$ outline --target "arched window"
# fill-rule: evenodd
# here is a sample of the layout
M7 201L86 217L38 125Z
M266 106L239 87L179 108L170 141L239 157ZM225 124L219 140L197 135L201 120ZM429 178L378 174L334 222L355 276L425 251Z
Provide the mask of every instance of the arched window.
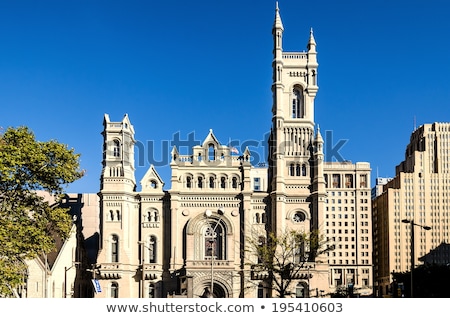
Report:
M266 213L262 213L261 218L262 223L266 223Z
M226 185L226 179L225 177L221 177L220 187L223 189L225 189Z
M232 187L233 189L237 189L237 179L238 178L234 177L232 179Z
M119 260L119 239L117 235L112 235L111 240L111 262L118 262Z
M299 87L295 87L293 91L292 104L292 118L304 118L305 114L304 115L303 95L302 91Z
M302 176L306 176L307 174L306 166L304 163L302 166L302 170L301 173L302 171Z
M114 214L113 210L110 210L109 213L109 218L112 222L114 219Z
M300 166L298 163L296 166L296 176L300 176Z
M203 188L203 179L200 175L200 177L198 177L198 188Z
M291 162L289 169L289 175L291 176L295 176L295 165L292 163Z
M226 230L224 225L221 220L219 223L215 220L208 222L203 231L204 247L205 255L205 259L214 259L221 260L226 259Z
M114 140L113 143L113 156L116 157L120 157L120 141L118 140Z
M192 179L189 175L186 179L186 186L187 188L191 188L192 186Z
M214 188L214 179L216 179L212 176L210 177L209 178L209 186L211 189Z
M155 298L155 285L154 283L150 283L148 289L148 297L151 298Z
M215 149L213 144L210 144L208 150L208 155L209 161L214 161L215 159Z
M119 298L119 287L117 282L112 282L110 286L110 293L111 291L110 297L113 298Z
M258 286L257 293L257 298L264 298L264 287L262 283L261 282Z
M147 245L148 251L148 257L149 263L156 263L157 261L157 240L155 236L150 236L148 242L148 247Z
M307 295L305 291L305 285L301 283L298 283L296 286L296 298L303 298L307 297Z
M121 217L120 212L119 210L118 210L116 210L116 220L119 221L120 221L120 215Z
M154 180L153 179L150 183L150 187L153 189L156 189L157 187L157 182Z

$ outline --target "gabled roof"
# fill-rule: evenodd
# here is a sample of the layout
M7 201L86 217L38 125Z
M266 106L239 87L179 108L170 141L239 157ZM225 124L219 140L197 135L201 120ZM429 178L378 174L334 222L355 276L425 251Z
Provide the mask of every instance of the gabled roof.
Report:
M207 136L203 142L202 147L206 147L210 144L212 143L218 146L220 146L220 142L218 140L215 136L212 129L211 128Z
M159 175L156 170L153 164L152 164L143 177L140 182L142 188L141 192L145 193L148 192L163 192L163 189L164 183Z

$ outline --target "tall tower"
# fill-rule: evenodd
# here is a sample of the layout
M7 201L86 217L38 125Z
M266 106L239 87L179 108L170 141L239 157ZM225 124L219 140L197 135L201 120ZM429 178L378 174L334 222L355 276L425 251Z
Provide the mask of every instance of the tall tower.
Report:
M272 132L270 144L270 174L271 180L270 193L272 205L271 221L272 231L279 232L290 228L300 230L308 230L318 222L313 220L313 214L317 212L317 207L313 207L314 201L311 196L313 192L318 190L317 186L310 186L315 182L324 182L315 176L318 172L317 161L322 165L323 153L320 147L319 153L314 153L314 100L318 90L317 81L317 70L318 66L315 40L311 29L306 52L283 52L282 43L284 29L277 4L272 32L273 36L273 78L272 91L273 95L272 120ZM319 147L323 146L321 138L316 142Z
M103 142L103 153L100 195L100 249L96 266L96 278L100 279L102 293L98 293L95 297L138 297L139 288L135 280L123 274L136 272L140 259L138 245L139 239L139 205L136 201L134 167L134 129L127 115L124 116L121 122L111 122L107 113L104 117Z
M103 159L102 164L103 166L101 178L101 191L111 191L134 192L136 184L134 172L135 172L134 161L134 129L130 122L127 114L125 114L122 122L111 122L108 114L104 114L104 129L102 133L104 139L103 146ZM125 182L117 182L120 179Z

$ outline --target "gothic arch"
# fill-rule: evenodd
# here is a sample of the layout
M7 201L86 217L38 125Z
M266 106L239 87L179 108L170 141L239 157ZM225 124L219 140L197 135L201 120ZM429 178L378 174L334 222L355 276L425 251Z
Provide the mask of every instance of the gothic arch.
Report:
M193 249L189 250L187 256L195 260L202 260L209 259L212 253L217 259L226 260L232 255L234 242L233 237L234 229L232 224L226 215L221 217L216 213L212 214L211 217L207 218L201 213L186 223L186 232L185 242L189 241ZM216 233L214 246L209 249L208 238L212 233ZM210 232L212 228L214 228L214 232ZM214 247L214 252L211 251Z
M233 297L231 281L228 276L228 278L223 277L219 274L220 275L214 275L213 284L213 292L214 298L229 298ZM211 287L211 277L209 273L201 276L194 279L194 297L198 297L202 298L206 296L205 294L209 292Z
M295 208L291 210L286 214L286 219L293 219L295 214L298 212L303 213L305 217L305 220L303 221L308 221L308 223L311 219L311 216L309 212L303 209L299 208Z
M202 212L195 217L189 220L186 227L186 231L187 235L192 235L200 232L207 221L207 219ZM225 226L226 232L227 230L227 235L232 235L234 232L233 224L230 221L226 215L224 215L221 219ZM213 215L209 218L212 219L214 223L215 221L219 220L220 215L216 214L218 213L213 213Z
M305 89L302 84L298 83L296 83L292 85L291 90L291 117L294 118L306 118L305 97L304 95Z

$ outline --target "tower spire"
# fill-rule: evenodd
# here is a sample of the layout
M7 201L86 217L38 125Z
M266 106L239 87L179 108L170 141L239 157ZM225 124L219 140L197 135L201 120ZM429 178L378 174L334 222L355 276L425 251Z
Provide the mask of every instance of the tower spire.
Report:
M273 29L279 29L283 31L284 29L281 18L279 10L278 1L276 1L276 6L275 19L273 27Z
M310 35L307 47L309 52L315 53L316 51L316 44L313 32L313 28L311 28L310 31Z

